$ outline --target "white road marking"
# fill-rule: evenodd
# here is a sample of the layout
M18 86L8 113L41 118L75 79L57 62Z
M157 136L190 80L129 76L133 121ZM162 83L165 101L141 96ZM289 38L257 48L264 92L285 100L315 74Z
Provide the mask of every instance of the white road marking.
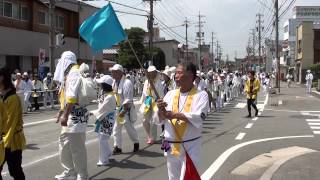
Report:
M278 102L279 105L282 105L283 103L282 99L281 101L280 99Z
M304 138L311 138L315 136L313 135L305 135L301 136L292 136L278 137L261 139L244 142L240 144L234 146L230 148L221 154L210 166L201 176L201 179L204 180L210 180L220 168L232 153L245 146L256 143L269 141L285 139Z
M320 131L313 131L314 134L320 134Z
M56 118L51 118L53 119L50 119L39 121L28 123L24 124L23 127L28 127L29 126L36 125L44 123L56 121Z
M239 133L235 139L236 140L242 140L246 134L247 133Z
M253 123L248 123L245 128L248 129L250 129L253 125Z
M264 110L270 111L283 112L287 112L296 113L301 111L293 110L289 110L285 109L281 110L273 109L266 109Z
M320 119L306 119L307 122L320 122Z
M257 121L258 119L258 117L255 117L251 120L253 121Z
M245 103L238 103L234 108L242 109L246 107L247 104Z
M58 156L60 154L58 153L53 153L55 154L51 154L39 159L23 164L22 165L23 168L25 168L41 162L47 160ZM88 145L93 143L99 140L97 139L99 138L95 138L93 139L92 139L86 142L86 145ZM4 176L6 175L10 172L7 171L5 171L0 174ZM142 128L142 124L135 126L136 129L138 129ZM93 132L93 129L92 131L89 131L86 133ZM123 129L122 133L126 133Z
M320 125L320 123L307 123L311 126L316 126Z
M306 113L320 113L320 111L301 111L299 112Z

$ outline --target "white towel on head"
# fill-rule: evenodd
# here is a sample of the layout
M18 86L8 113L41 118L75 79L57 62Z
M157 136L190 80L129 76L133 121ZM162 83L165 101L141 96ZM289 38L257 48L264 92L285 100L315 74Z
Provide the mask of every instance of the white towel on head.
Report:
M62 53L61 58L60 58L56 67L53 80L60 82L60 83L64 81L64 73L66 69L67 69L70 64L76 64L77 62L77 61L76 57L74 53L70 51L66 51Z

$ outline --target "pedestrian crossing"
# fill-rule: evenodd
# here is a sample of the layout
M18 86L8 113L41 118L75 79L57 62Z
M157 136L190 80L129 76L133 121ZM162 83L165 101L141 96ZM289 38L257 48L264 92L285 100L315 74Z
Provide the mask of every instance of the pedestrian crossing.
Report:
M314 134L320 134L320 111L301 111L301 115L305 116L309 116L305 120L309 126L313 133ZM310 118L310 117L315 117L311 119Z

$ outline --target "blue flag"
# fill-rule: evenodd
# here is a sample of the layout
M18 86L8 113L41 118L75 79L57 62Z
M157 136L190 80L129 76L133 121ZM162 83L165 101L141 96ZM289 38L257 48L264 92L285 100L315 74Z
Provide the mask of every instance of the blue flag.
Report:
M80 27L79 31L80 35L91 47L93 50L97 51L112 47L112 45L116 44L128 38L124 31L117 17L111 4L110 3L105 6L94 14L84 21Z

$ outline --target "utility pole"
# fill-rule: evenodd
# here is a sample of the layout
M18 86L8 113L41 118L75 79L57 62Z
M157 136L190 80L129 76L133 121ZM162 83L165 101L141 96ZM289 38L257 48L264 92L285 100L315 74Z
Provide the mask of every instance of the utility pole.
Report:
M262 49L261 46L262 39L261 35L261 31L262 31L264 27L262 27L263 20L262 22L261 18L263 15L259 13L257 15L258 19L257 21L258 25L257 25L256 29L258 33L258 43L259 47L258 51L259 55L259 65L261 68L262 63L261 62L262 57L261 59L261 53L262 55L261 50Z
M219 52L219 42L217 39L216 44L216 53L218 64L217 69L221 68L220 67L220 63Z
M184 20L185 26L185 34L186 32L185 36L186 46L186 51L185 62L188 62L188 47L189 49L188 44L188 25L189 21L187 20L187 16L185 22Z
M277 69L277 75L276 82L278 89L279 94L280 92L280 65L279 48L279 29L278 25L279 21L279 13L278 4L278 0L275 0L275 24L276 40L276 53Z
M150 14L148 20L147 27L148 25L149 39L149 57L152 64L153 62L153 32L154 34L153 28L154 30L153 26L154 22L153 7L153 2L158 0L143 0L145 3L145 1L149 1L150 3Z
M49 3L49 11L48 9L49 17L49 53L48 53L50 65L50 72L54 72L54 68L55 64L54 59L54 53L55 47L54 43L55 35L54 18L54 14L55 4L56 3L55 0L50 0Z
M204 37L204 32L202 32L203 23L205 23L205 22L201 20L204 16L200 14L200 10L199 12L198 19L198 24L195 26L198 27L197 37L196 40L198 40L199 57L198 66L201 71L203 67L201 65L201 43Z
M256 38L255 29L251 29L252 32L250 33L252 37L252 58L253 62L255 62L255 57L256 53L255 55L256 48L255 50L256 44ZM250 62L250 66L253 64L255 63L251 63ZM252 67L250 67L251 69L252 71Z
M212 34L211 38L211 42L212 54L212 63L215 64L217 63L215 63L214 52L214 32L212 32L211 36Z

